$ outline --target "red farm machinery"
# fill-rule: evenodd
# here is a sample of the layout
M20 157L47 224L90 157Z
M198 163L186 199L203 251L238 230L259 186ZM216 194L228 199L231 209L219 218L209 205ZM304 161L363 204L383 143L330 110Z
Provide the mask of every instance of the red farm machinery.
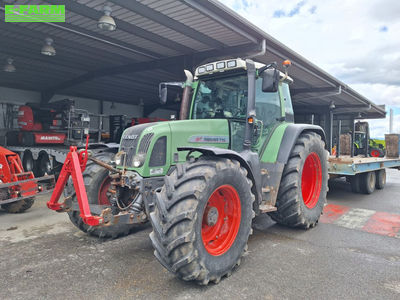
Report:
M20 213L30 208L34 202L35 196L46 193L51 192L51 190L54 185L54 175L46 175L42 177L35 178L32 171L24 171L20 157L15 153L6 149L7 148L0 147L0 206L6 211L10 213Z

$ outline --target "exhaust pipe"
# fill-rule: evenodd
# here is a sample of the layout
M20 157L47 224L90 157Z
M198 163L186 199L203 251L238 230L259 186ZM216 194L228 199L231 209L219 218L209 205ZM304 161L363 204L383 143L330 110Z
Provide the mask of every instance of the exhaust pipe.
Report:
M184 72L186 76L186 80L184 84L184 86L181 104L179 119L184 120L188 118L190 100L190 96L192 88L193 78L193 74L188 70L184 70Z

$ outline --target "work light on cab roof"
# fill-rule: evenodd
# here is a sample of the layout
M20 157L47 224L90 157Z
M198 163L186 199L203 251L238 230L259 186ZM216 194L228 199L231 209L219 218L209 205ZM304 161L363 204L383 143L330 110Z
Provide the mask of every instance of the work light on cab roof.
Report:
M213 62L197 67L195 71L195 79L204 76L218 73L223 72L233 71L243 69L241 70L246 70L246 60L239 58L235 59L232 59ZM290 60L285 60L282 64L285 70L285 73L278 71L280 79L289 83L293 83L293 79L287 76L287 68L292 65ZM264 63L255 62L255 66L257 70L262 70L273 67L276 69L276 62L268 65L262 64ZM263 71L257 73L260 75Z

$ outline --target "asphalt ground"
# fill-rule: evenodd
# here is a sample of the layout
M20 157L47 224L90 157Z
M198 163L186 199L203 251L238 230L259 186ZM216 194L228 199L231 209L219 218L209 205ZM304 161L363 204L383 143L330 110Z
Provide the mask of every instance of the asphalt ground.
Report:
M166 298L183 299L376 299L400 299L400 222L400 171L389 170L387 185L384 190L376 191L371 195L351 194L349 185L343 181L331 183L327 207L332 209L326 213L318 226L308 231L292 229L277 225L264 215L257 218L254 232L249 241L249 251L236 272L219 283L203 287L178 280L158 263L153 254L153 250L148 235L151 230L149 226L138 228L137 232L129 236L115 240L100 240L83 234L71 224L66 214L53 212L44 207L48 197L39 198L31 209L23 214L13 215L0 211L0 299L162 299Z

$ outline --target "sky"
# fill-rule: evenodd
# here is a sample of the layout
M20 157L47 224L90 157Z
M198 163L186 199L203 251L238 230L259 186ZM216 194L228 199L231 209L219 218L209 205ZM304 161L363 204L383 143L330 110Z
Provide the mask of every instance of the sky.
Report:
M394 0L256 0L219 0L284 44L350 86L376 104L386 104L386 109L394 108L394 131L400 134L400 0ZM389 118L387 113L387 119L370 120L371 136L377 138L389 132Z

